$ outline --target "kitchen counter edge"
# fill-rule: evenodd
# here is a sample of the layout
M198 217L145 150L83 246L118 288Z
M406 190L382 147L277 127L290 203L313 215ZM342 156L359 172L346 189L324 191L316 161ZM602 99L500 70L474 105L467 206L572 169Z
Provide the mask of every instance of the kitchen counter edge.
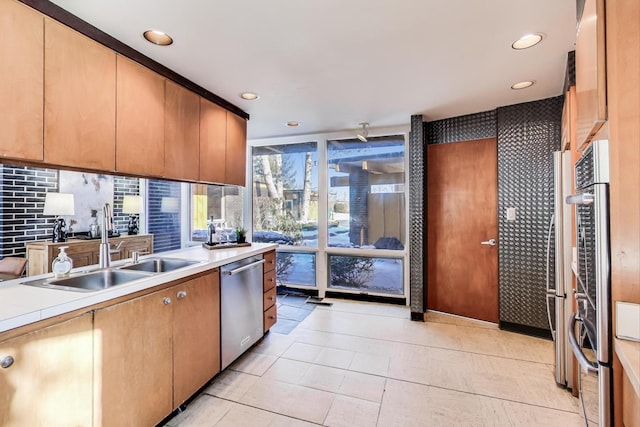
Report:
M51 274L11 280L0 283L0 336L7 331L109 301L124 296L156 287L172 281L179 280L248 257L264 253L277 248L278 244L262 243L252 243L251 246L224 249L208 250L200 246L153 254L139 258L142 262L145 258L176 258L199 261L197 264L170 272L143 278L107 289L93 292L78 292L54 289L49 289L23 285L21 283L35 278L51 276ZM114 262L112 266L116 268L132 262L128 259L123 261ZM75 271L87 270L86 266Z

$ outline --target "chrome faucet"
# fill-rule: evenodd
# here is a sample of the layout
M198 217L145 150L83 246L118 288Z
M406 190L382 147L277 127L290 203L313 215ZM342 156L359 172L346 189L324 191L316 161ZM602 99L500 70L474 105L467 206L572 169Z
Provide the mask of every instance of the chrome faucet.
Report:
M103 207L102 229L101 232L101 241L99 253L99 266L101 269L110 267L111 261L111 253L109 241L108 237L109 229L110 207L107 202Z

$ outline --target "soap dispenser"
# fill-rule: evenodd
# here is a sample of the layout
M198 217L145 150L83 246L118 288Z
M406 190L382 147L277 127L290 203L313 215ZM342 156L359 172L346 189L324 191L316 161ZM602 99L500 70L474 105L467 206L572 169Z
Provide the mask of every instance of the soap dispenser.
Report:
M54 274L55 278L61 278L69 276L70 272L72 268L72 259L68 257L65 250L69 247L67 246L63 246L59 248L59 253L57 257L53 260L52 265L52 270Z

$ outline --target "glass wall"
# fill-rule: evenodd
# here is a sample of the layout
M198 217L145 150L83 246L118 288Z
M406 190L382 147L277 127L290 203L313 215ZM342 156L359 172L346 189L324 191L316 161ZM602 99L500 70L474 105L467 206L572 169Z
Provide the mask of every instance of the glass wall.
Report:
M404 138L402 135L377 138L370 138L366 143L356 139L328 141L327 153L328 167L328 207L329 211L328 246L333 247L403 250L405 245Z
M316 141L285 145L272 145L265 147L252 147L253 173L253 242L273 242L288 246L317 246L318 220L318 166Z
M190 222L190 240L200 242L208 240L207 230L209 221L212 217L217 230L216 235L224 240L235 240L235 229L243 226L243 187L201 184L189 184L190 200L189 212Z
M314 288L321 297L328 291L405 297L406 270L404 265L407 255L405 179L405 134L399 133L386 136L372 136L365 142L355 138L325 138L316 134L317 142L297 142L295 137L273 140L274 145L264 140L252 147L253 177L253 242L279 242L277 253L277 279L279 287Z

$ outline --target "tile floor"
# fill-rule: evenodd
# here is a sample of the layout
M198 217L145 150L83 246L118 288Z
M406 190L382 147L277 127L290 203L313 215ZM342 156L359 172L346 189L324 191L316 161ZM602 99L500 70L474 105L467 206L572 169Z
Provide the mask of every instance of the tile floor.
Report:
M331 307L318 306L287 334L271 332L256 346L215 379L208 388L183 411L165 424L170 427L205 426L403 426L582 426L577 399L555 385L553 374L553 342L500 330L496 326L430 312L425 323L410 321L408 307L335 300Z

